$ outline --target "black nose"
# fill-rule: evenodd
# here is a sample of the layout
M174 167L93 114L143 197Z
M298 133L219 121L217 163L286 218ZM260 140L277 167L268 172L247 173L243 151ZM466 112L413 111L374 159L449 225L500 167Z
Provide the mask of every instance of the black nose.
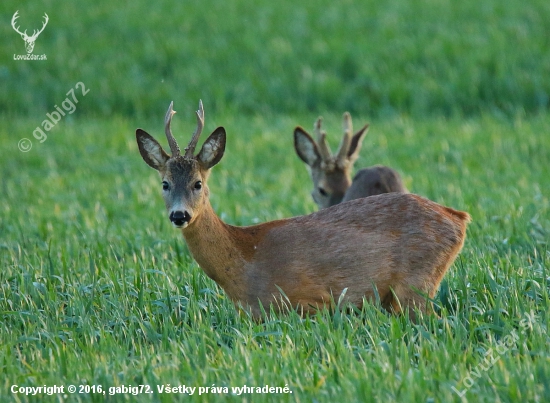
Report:
M171 212L171 213L169 217L172 223L174 223L177 227L182 226L190 221L191 217L187 211L184 212L180 211Z

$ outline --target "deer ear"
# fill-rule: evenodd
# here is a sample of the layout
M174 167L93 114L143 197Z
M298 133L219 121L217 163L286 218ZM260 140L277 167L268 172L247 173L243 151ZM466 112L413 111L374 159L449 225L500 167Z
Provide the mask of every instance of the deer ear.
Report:
M369 125L367 124L357 132L352 137L348 153L348 160L352 163L356 161L359 155L364 137L368 131Z
M148 165L157 170L161 170L163 168L170 157L162 148L158 142L151 136L142 129L136 129L136 138L141 156Z
M198 162L206 169L210 169L220 161L224 154L226 142L226 133L224 127L218 127L208 138L203 145L197 157Z
M294 129L294 144L296 152L298 155L307 165L312 166L320 159L320 155L318 151L317 147L314 141L311 137L302 127L299 126Z

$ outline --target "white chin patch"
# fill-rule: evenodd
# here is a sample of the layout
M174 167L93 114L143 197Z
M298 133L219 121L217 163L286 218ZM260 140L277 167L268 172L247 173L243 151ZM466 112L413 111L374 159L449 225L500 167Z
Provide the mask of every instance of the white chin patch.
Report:
M188 222L186 222L182 225L176 225L176 224L172 222L172 224L175 228L182 229L186 228L188 226Z

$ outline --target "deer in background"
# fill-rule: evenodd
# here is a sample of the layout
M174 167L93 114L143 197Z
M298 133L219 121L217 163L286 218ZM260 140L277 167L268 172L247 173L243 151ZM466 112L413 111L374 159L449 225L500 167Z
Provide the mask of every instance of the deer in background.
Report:
M207 275L220 285L236 306L251 312L254 318L261 319L263 308L268 312L271 303L277 311L289 305L304 315L324 306L330 307L335 298L343 295L343 301L361 307L365 298L374 302L378 295L383 308L395 313L405 312L415 319L415 308L426 313L429 309L428 298L433 298L441 280L463 246L469 214L440 205L416 195L405 193L391 193L355 200L318 211L313 214L242 227L228 225L217 216L210 203L207 182L212 168L223 158L226 142L226 133L223 127L215 128L196 155L195 149L204 124L202 101L197 112L197 127L183 155L171 131L171 120L174 113L171 102L165 118L165 131L172 155L168 155L153 137L141 129L135 131L140 153L145 162L160 173L163 197L171 224L180 229L192 255Z
M344 134L338 151L333 155L327 142L325 133L321 128L322 117L319 117L315 123L314 128L317 138L317 142L300 126L296 127L294 134L294 143L297 154L307 165L314 185L312 196L319 208L325 208L343 202L369 196L393 192L407 192L398 173L391 168L379 165L359 170L352 181L351 176L352 167L359 155L363 139L368 130L368 125L363 126L360 130L353 135L351 116L347 111L343 116L344 124Z
M18 27L16 25L16 21L19 17L17 9L12 18L11 24L13 28L17 33L21 35L25 43L26 50L28 54L32 53L34 48L35 42L40 33L44 30L49 20L48 16L45 12L44 17L43 27L39 30L33 30L33 34L30 36L27 35L26 30L24 32L20 32Z

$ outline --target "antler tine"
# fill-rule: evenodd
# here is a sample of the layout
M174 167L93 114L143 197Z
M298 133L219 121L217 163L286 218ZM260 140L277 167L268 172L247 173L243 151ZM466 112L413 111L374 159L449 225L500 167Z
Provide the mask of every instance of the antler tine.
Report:
M337 152L336 160L337 164L343 167L346 163L351 142L352 132L353 133L351 116L349 112L345 112L343 116L343 126L344 134L341 143Z
M43 17L45 20L41 29L35 34L32 35L34 36L38 36L45 28L49 20L49 18L47 14L45 13L44 17Z
M172 157L176 157L180 155L180 149L171 131L171 124L172 116L176 113L173 109L173 100L169 106L168 110L165 116L165 132L170 148L172 155Z
M18 9L14 14L12 18L12 19L11 23L14 28L15 28L15 24L18 17L19 19L18 13Z
M185 149L185 158L192 158L194 153L195 148L204 126L204 111L202 101L203 100L199 100L199 108L196 112L197 120L197 127L188 146Z
M12 18L12 19L11 23L14 30L21 35L25 35L26 34L26 30L25 29L25 34L19 31L19 27L16 27L16 21L19 17L18 13L18 9L14 14Z
M317 141L319 150L322 160L326 163L330 162L332 158L332 153L328 144L326 140L326 132L322 131L321 129L322 117L319 117L314 125L315 132L317 136Z

